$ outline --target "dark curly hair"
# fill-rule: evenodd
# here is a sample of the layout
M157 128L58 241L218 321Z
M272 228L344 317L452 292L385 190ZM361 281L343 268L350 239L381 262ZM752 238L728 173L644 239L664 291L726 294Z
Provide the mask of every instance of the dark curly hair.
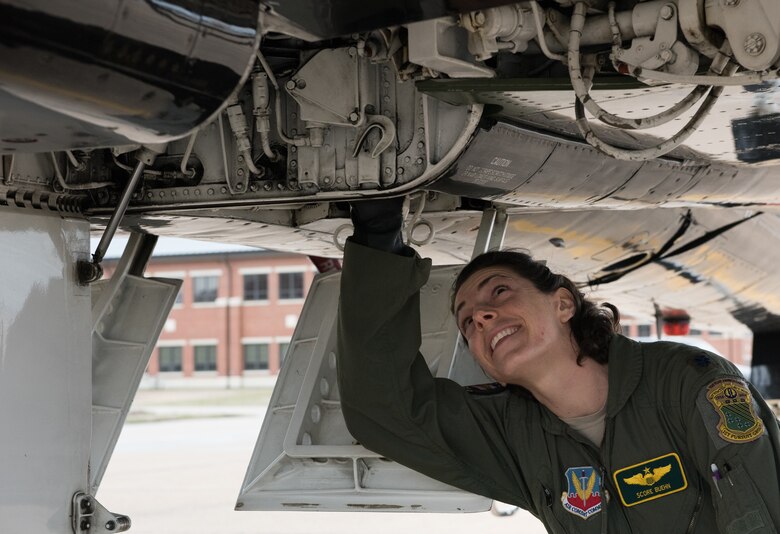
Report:
M454 313L455 296L465 281L477 272L487 267L506 267L530 282L542 293L550 294L563 287L572 294L575 305L575 313L569 321L573 339L578 350L577 363L581 365L584 357L589 357L600 363L607 363L608 357L609 345L615 334L620 332L620 316L617 308L608 302L600 306L587 299L570 279L562 275L553 273L544 263L535 260L528 254L516 251L490 251L476 257L461 270L453 285L450 310Z

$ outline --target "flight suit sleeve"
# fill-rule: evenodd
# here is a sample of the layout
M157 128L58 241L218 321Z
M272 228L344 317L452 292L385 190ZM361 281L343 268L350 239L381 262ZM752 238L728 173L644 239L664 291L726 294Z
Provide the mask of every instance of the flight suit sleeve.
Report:
M716 514L716 521L721 533L733 534L746 532L767 534L780 532L780 440L777 420L766 403L750 384L728 363L712 355L704 354L696 357L710 368L683 387L683 406L687 413L687 440L701 478L708 484Z
M512 453L507 436L508 393L472 397L464 388L452 381L433 377L419 351L421 340L419 290L427 280L431 268L430 260L379 251L348 241L346 246L338 318L338 377L342 409L349 431L364 446L428 476L468 491L527 508L530 501L526 484Z

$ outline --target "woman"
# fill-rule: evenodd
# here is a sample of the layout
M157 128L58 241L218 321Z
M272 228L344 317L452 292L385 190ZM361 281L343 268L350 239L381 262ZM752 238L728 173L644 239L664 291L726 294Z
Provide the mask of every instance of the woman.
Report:
M449 380L433 378L418 351L420 344L419 289L427 280L430 264L400 242L400 204L398 200L360 204L352 208L355 233L346 246L339 313L339 383L343 412L351 433L365 446L429 476L464 489L528 509L543 521L550 532L776 532L780 523L779 444L777 423L768 407L730 363L698 349L671 343L639 344L614 333L618 313L587 302L571 282L524 255L497 253L481 256L463 270L456 284L453 305L457 324L479 364L499 383L486 388L466 389Z

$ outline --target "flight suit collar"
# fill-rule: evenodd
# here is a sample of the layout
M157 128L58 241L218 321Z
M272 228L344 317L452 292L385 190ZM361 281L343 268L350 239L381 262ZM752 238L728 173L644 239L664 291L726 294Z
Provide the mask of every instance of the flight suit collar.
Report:
M607 403L607 417L611 418L616 416L634 392L640 381L643 365L641 345L619 334L614 336L609 348L608 371L608 385L609 389Z
M615 335L609 346L608 375L608 382L609 386L606 418L612 418L621 410L634 392L640 381L643 366L641 345L621 335ZM567 432L568 426L544 406L540 404L540 408L542 412L542 426L549 433L560 435Z

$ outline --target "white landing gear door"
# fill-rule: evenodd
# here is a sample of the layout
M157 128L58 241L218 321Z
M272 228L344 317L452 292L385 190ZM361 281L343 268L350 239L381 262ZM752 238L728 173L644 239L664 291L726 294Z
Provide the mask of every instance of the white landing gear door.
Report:
M89 227L88 222L19 209L0 207L0 422L0 533L68 534L72 532L70 521L72 495L86 488L90 440L91 405L90 288L78 285L75 262L89 258Z
M318 276L308 295L276 386L236 504L236 510L399 511L410 512L467 512L488 510L492 504L489 499L464 492L415 472L362 447L348 432L342 415L336 378L336 335L335 320L340 284L340 273ZM421 292L422 342L421 350L434 375L447 376L453 365L453 353L456 349L457 332L447 306L449 291L459 267L436 267Z
M156 241L154 236L134 234L130 239L113 275L107 280L92 284L92 435L89 484L91 494L95 495L154 347L167 318L181 284L180 280L143 277L143 272Z

